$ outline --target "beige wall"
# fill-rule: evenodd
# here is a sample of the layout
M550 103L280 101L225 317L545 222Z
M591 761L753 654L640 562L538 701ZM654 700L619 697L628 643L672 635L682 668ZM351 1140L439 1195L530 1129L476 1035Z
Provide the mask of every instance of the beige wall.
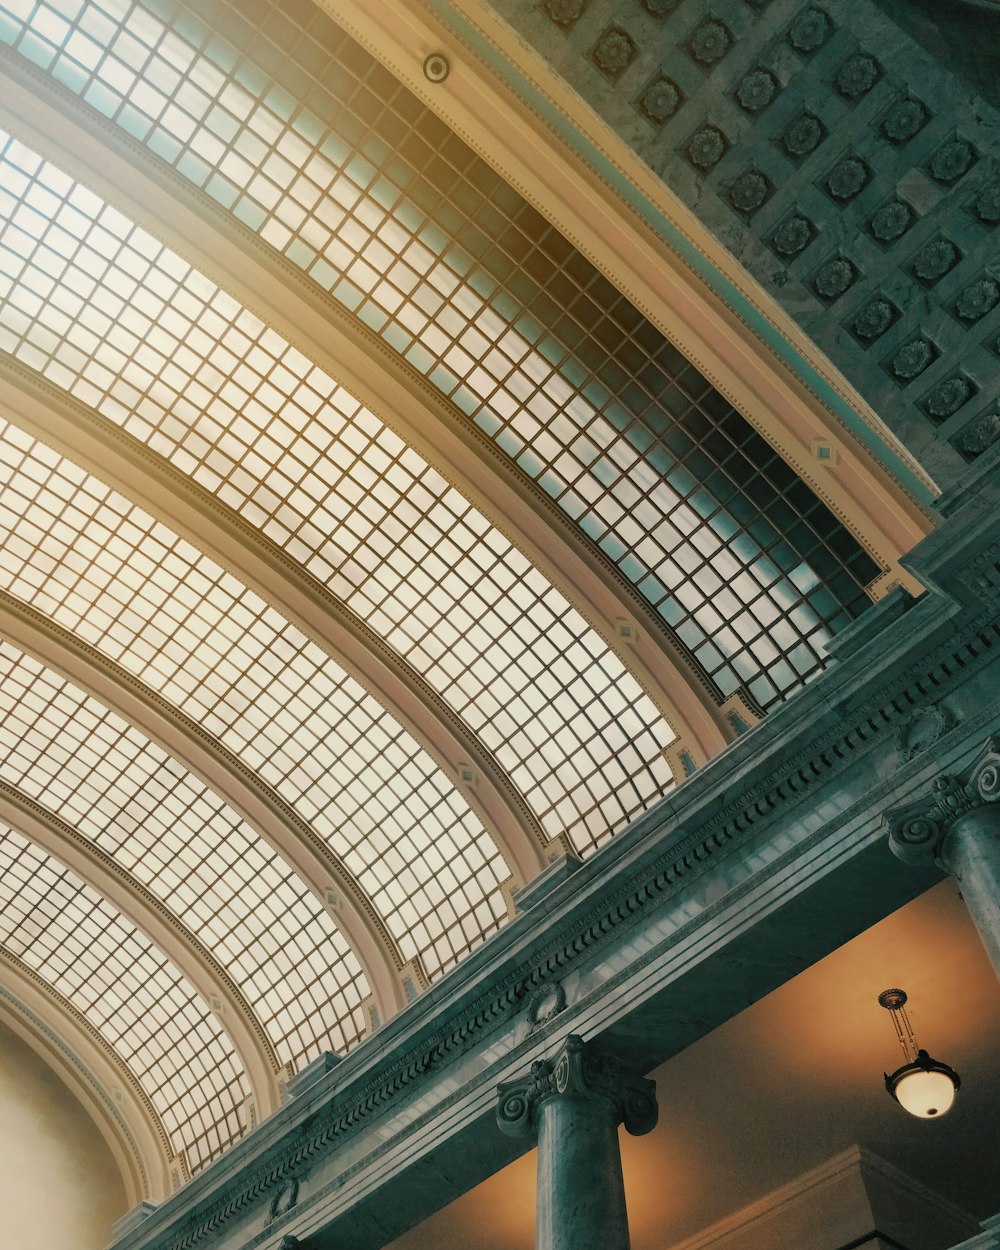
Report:
M94 1124L67 1086L28 1046L0 1022L0 1246L5 1250L102 1250L110 1240L110 1225L126 1211L125 1189L110 1150Z

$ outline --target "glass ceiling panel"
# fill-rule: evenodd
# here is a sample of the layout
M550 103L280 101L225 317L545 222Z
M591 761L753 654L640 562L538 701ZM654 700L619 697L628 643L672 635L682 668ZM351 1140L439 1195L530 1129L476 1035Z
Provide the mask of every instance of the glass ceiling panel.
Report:
M497 848L448 779L376 701L315 645L245 587L158 521L20 430L0 422L0 586L89 642L163 695L233 751L324 837L369 894L407 959L419 954L429 975L438 975L507 917L499 884L510 875ZM347 1008L345 1027L354 1041L361 1027L354 975L336 988L337 1000ZM129 791L138 765L134 753L115 745L107 772ZM90 699L82 724L115 724L111 737L129 728ZM43 733L60 744L60 722L70 715L61 698ZM20 734L37 726L21 724L11 720L10 747L21 758ZM89 748L88 757L99 755L105 734ZM162 812L168 822L177 797ZM55 785L70 789L60 773ZM127 741L145 741L131 730Z
M250 1092L241 1064L220 1024L175 967L117 911L69 871L14 831L0 824L0 942L81 1012L131 1069L163 1121L175 1153L185 1153L191 1172L197 1171L243 1134L246 1128L244 1101Z
M232 750L323 836L368 893L408 960L419 954L429 975L435 976L496 928L508 913L499 885L510 873L495 845L455 788L414 741L356 681L256 595L160 523L83 471L11 425L0 422L0 587L50 616L145 682ZM133 760L118 756L128 776L121 784L131 784ZM350 993L349 1011L358 1008L356 987ZM12 729L12 748L25 726Z
M660 796L672 782L663 751L674 736L648 696L585 620L496 529L411 448L288 343L144 231L16 141L7 140L0 157L0 202L8 224L0 236L0 296L5 300L0 346L124 427L258 526L376 630L439 691L506 769L551 837L566 831L579 849L589 850ZM319 653L294 641L291 648L319 666ZM243 754L254 751L255 729Z
M879 569L816 496L688 362L570 244L367 53L306 0L260 5L251 21L237 2L189 7L167 0L56 4L1 0L9 15L3 38L166 161L275 247L418 369L546 491L618 567L691 651L724 696L742 686L765 709L821 669L825 642L868 603L863 587Z
M217 795L133 727L44 666L0 642L0 777L86 836L149 889L206 945L239 985L272 1042L280 1062L299 1066L326 1050L341 1052L360 1040L365 1028L361 1003L370 991L358 962L328 914L287 865ZM5 489L0 512L20 498Z

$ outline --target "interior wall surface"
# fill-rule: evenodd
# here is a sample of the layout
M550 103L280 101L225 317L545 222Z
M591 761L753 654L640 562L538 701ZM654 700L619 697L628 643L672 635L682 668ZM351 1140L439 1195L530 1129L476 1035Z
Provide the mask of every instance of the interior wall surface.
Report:
M90 1117L56 1073L5 1025L0 1026L0 1246L10 1250L100 1250L110 1242L112 1224L124 1214L127 1204L123 1182L110 1150Z

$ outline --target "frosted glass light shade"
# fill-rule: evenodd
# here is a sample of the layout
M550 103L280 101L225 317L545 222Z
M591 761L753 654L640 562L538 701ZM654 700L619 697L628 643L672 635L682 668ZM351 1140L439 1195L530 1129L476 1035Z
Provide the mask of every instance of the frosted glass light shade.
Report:
M916 1061L901 1068L891 1075L886 1075L886 1085L889 1092L907 1112L919 1118L938 1118L948 1112L953 1104L960 1082L958 1074L948 1066L933 1059L925 1051L920 1050Z

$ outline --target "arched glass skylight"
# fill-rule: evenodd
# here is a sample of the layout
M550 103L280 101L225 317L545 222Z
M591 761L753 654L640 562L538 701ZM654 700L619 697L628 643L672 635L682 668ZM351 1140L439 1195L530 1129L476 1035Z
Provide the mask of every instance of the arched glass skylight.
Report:
M365 1028L361 1003L370 990L357 960L323 906L264 841L205 785L133 727L48 668L0 642L0 778L87 837L149 889L207 947L238 984L273 1045L279 1061L297 1067L326 1050L342 1052L359 1040Z
M0 425L0 460L6 479L0 507L0 585L102 651L213 734L312 825L360 882L408 959L420 956L430 977L448 967L506 918L508 908L498 887L510 874L495 844L456 789L412 739L363 688L272 608L167 528L86 473L13 427ZM10 739L20 754L22 725Z
M11 12L7 41L174 167L299 267L430 380L565 511L632 583L694 656L723 696L741 687L766 708L821 669L827 640L868 602L863 590L878 568L817 497L662 335L551 226L359 46L312 6L300 15L275 2L273 22L247 22L238 4L130 3L126 0L73 4L70 18L55 4L1 0ZM296 50L308 43L308 65Z
M116 910L78 878L12 829L0 824L0 944L42 978L80 1012L129 1067L159 1115L176 1154L184 1154L194 1173L240 1137L247 1128L245 1102L250 1092L242 1066L225 1032L189 983L169 961Z
M174 253L23 145L8 139L0 157L0 193L10 224L0 236L0 273L6 277L1 346L165 456L285 549L415 667L474 731L512 777L550 837L566 832L581 850L590 849L659 797L672 782L662 750L674 736L648 696L585 620L467 500L336 382ZM313 668L320 663L308 646L291 646ZM245 759L256 753L256 727L243 750ZM287 767L306 769L300 753Z

